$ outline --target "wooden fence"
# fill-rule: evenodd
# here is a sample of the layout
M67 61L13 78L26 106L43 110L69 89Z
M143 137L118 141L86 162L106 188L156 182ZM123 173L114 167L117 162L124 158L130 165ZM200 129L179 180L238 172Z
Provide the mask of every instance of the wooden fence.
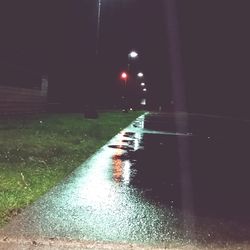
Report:
M4 86L0 86L0 115L22 114L37 113L44 112L46 107L47 100L46 96L41 90L31 89L12 87Z

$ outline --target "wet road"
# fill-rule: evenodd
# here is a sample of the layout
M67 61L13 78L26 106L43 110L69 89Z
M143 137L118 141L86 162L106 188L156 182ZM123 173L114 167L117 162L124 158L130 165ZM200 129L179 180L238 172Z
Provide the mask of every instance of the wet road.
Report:
M72 239L133 243L138 243L164 246L169 244L184 245L190 242L203 243L208 244L212 242L224 244L232 242L244 242L250 240L250 204L249 197L250 183L249 179L250 169L250 123L235 120L179 114L175 116L167 115L152 114L138 118L133 124L116 136L63 182L53 189L4 228L4 234L11 235L49 237L64 237Z

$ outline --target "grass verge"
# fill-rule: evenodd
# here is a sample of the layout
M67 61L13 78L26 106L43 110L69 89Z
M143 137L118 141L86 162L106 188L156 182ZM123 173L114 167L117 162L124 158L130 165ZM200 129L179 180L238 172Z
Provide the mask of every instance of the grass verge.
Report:
M69 174L99 148L103 145L118 132L129 124L143 112L132 112L128 113L116 112L105 112L99 114L99 119L85 119L82 114L44 114L22 118L0 119L0 227L4 225L10 218L20 212L20 210L37 199Z

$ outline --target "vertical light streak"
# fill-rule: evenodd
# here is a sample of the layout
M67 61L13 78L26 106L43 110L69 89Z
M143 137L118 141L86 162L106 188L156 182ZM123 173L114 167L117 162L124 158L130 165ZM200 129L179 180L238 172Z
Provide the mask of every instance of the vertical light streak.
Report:
M179 26L177 18L176 0L164 0L166 21L169 51L171 70L171 79L172 83L173 95L175 106L175 121L177 132L188 132L188 117L187 113L181 115L176 112L182 111L187 112L187 108L185 87L183 75L183 67L181 57L181 46L179 32ZM178 147L179 163L181 174L182 207L183 212L184 228L187 234L190 238L194 238L194 230L193 209L193 196L191 176L190 169L190 163L189 142L186 137L178 136Z
M96 55L100 54L99 53L99 47L100 33L101 17L101 0L98 0L98 6L97 21L97 30L96 37L97 41L96 46Z

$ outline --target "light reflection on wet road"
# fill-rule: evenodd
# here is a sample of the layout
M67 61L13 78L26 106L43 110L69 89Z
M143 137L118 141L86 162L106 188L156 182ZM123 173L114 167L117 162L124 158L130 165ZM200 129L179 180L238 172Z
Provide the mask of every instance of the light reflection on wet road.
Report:
M200 132L199 127L194 126L188 131L175 131L172 118L165 123L156 119L156 123L144 121L144 117L139 117L137 121L120 133L79 168L62 183L25 211L4 229L9 234L46 236L51 237L65 237L75 239L136 243L166 244L171 243L183 244L191 240L197 240L202 242L230 240L247 240L250 232L250 209L248 201L249 184L246 178L247 171L245 167L249 162L246 148L240 151L230 144L228 137L222 137L213 130ZM181 178L179 158L178 154L180 145L177 138L185 141L190 149L190 164L192 189L184 192L186 178ZM192 199L193 211L183 211L183 192L187 201L192 190ZM231 142L239 142L238 136L236 141L231 138ZM241 164L235 171L235 164ZM248 161L243 164L243 159ZM244 140L249 144L248 139ZM159 129L167 131L163 132Z

